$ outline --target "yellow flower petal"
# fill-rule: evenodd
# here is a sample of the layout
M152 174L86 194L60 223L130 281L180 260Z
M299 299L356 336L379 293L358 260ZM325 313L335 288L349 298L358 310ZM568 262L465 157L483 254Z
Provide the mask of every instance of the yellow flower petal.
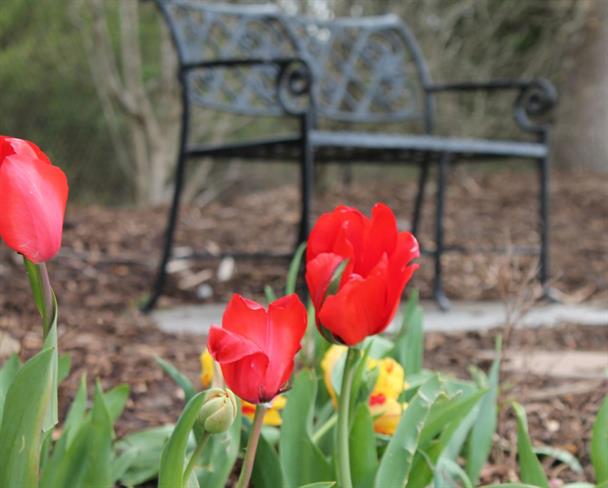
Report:
M201 386L206 389L210 387L213 380L214 374L214 360L209 352L206 347L200 355L200 363L201 367L200 380Z
M335 407L337 403L337 396L332 383L332 372L334 367L341 355L346 353L348 348L342 345L332 345L325 353L321 362L321 367L323 374L325 385Z
M282 424L282 420L280 412L286 406L286 397L283 395L279 395L274 398L269 409L265 413L263 421L264 425L279 426ZM242 412L244 416L252 420L254 416L256 408L256 405L242 400Z

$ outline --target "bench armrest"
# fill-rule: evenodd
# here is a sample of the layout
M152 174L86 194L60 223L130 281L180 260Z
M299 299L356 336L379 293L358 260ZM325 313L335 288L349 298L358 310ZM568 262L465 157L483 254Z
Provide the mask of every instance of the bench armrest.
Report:
M548 130L546 126L534 122L531 118L537 117L546 114L555 108L558 98L557 91L551 82L542 78L529 80L497 80L482 82L463 82L429 85L424 89L429 93L456 92L476 92L483 91L488 92L511 91L517 92L517 97L514 103L514 116L517 124L524 131L542 134Z
M298 116L303 115L314 107L314 95L313 91L314 75L309 63L304 58L296 57L282 57L280 58L231 58L219 59L183 64L180 69L183 75L194 70L209 68L235 68L265 66L274 66L278 67L275 85L277 99L282 109L289 115ZM297 99L303 97L307 99L304 104L295 105L294 103Z

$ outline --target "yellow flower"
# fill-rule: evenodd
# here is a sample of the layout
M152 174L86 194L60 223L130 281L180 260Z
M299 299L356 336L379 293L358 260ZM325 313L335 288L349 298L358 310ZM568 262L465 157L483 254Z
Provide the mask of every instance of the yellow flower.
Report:
M405 376L403 368L399 363L392 358L382 358L384 359L377 360L369 359L367 366L369 370L376 366L379 370L379 375L372 394L377 393L381 393L387 396L387 397L396 399L400 396L404 389L405 381L404 383Z
M374 428L375 432L388 435L392 435L395 431L400 419L401 414L408 404L399 404L398 398L407 386L405 382L405 373L402 366L392 358L368 359L366 366L368 370L378 369L378 377L369 398L370 411L374 420ZM337 403L336 393L332 383L332 371L341 355L347 351L346 346L334 345L328 349L321 362L325 385L335 407Z
M282 419L280 413L284 408L286 404L286 397L283 395L278 395L273 400L270 407L265 413L263 421L264 425L279 426L282 424ZM242 414L252 421L254 416L256 407L254 404L242 400Z
M373 423L374 431L381 434L388 435L393 435L396 430L403 412L407 406L407 403L400 404L397 399L385 396L381 393L374 394L372 393L369 399L369 405L371 414L374 419Z
M206 347L200 356L201 371L200 376L200 382L202 387L206 389L210 387L213 380L214 374L214 360L209 352Z
M334 406L337 404L337 396L332 383L332 372L335 365L341 356L347 352L347 346L339 345L332 345L325 353L321 362L321 368L323 371L323 375L325 384Z

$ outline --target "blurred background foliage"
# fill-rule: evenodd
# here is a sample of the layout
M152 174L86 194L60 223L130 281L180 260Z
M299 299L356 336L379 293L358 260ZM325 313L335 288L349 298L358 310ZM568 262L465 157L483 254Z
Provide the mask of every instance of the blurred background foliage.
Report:
M71 181L72 197L80 201L106 204L161 203L167 195L159 190L145 192L140 188L151 183L145 181L137 182L137 172L148 171L142 163L134 170L138 159L148 160L160 153L169 169L156 175L164 185L170 182L179 110L172 53L167 36L152 3L135 0L37 0L35 4L21 0L3 0L0 14L0 132L34 140L47 151L55 162L65 168ZM454 81L543 76L552 80L561 92L562 111L572 111L578 104L575 96L563 96L574 76L583 76L576 63L582 49L588 49L589 30L597 27L596 3L591 0L276 0L288 12L327 18L345 15L375 15L390 12L400 15L415 33L429 64L434 81ZM512 96L504 100L480 96L458 97L441 104L440 132L487 136L500 130L511 117ZM231 132L243 133L243 128L217 114L207 114L207 137L220 138ZM217 186L227 172L204 164L197 180L201 187ZM129 113L127 100L121 100L114 91L115 87L133 95L134 109ZM105 52L99 26L105 27L109 50ZM142 115L155 119L150 126L138 125ZM149 114L137 111L144 102L153 108ZM130 73L135 60L140 69Z

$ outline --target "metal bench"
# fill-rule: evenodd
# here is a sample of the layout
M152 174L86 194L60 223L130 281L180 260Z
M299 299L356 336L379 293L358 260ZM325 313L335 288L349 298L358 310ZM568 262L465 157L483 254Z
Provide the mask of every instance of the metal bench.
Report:
M416 164L420 169L418 190L414 203L412 232L418 231L422 204L431 166L437 166L435 241L434 258L434 295L442 308L447 308L448 302L442 287L442 256L445 250L443 224L447 169L456 159L483 160L502 158L523 158L536 164L539 176L539 216L540 256L539 279L545 287L549 278L548 189L548 126L534 121L555 107L557 96L554 87L545 79L434 84L417 43L408 28L395 16L335 19L327 22L287 15L272 5L253 6L208 4L191 0L154 0L169 28L178 56L182 106L181 131L175 176L175 190L166 230L164 248L153 290L144 309L153 308L163 289L170 257L187 160L199 157L235 157L249 159L298 161L301 173L301 214L297 242L305 241L309 230L310 204L313 192L313 164L331 161L355 163L372 161ZM532 135L527 141L452 138L433 135L436 95L445 92L512 91L514 96L514 118L520 129ZM197 106L240 114L291 118L299 124L295 134L213 145L198 145L191 141L192 109ZM386 132L387 126L419 124L419 134ZM341 131L331 130L339 124Z

